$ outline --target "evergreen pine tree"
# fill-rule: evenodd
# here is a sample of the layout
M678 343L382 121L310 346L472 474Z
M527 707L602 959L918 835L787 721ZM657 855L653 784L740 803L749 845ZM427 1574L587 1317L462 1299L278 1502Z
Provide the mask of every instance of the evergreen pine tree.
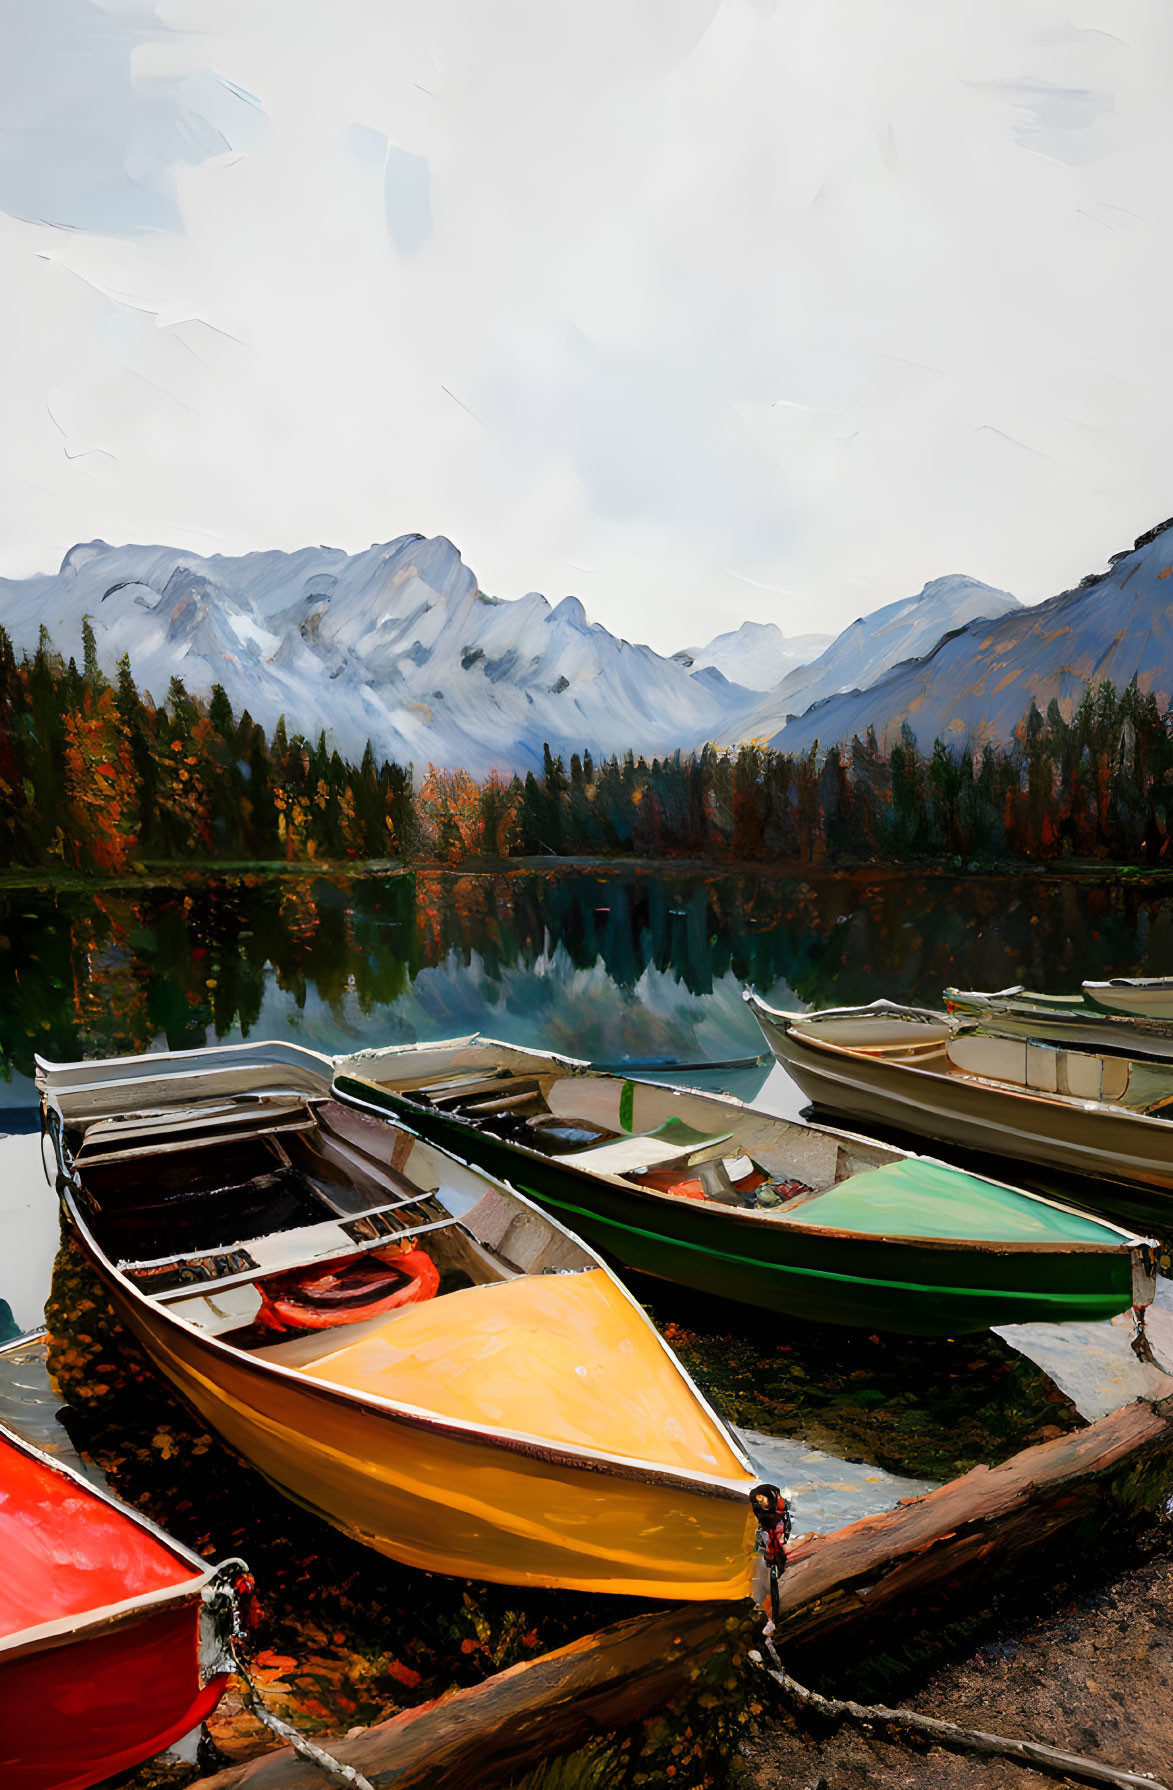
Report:
M221 684L217 683L213 685L209 706L209 718L215 731L224 742L232 744L235 724L231 703Z
M82 617L83 675L86 686L95 694L108 687L108 683L99 666L96 641L91 619L88 614Z

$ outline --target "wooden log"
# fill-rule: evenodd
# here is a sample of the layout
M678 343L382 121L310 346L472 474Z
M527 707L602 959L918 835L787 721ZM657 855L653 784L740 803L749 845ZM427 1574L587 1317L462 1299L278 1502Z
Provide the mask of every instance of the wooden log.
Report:
M687 1689L707 1659L743 1635L757 1613L750 1604L695 1603L625 1619L554 1652L499 1673L480 1684L412 1709L353 1738L322 1743L338 1761L358 1769L377 1790L465 1790L505 1784L551 1755L577 1750L598 1734L630 1727ZM285 1747L201 1781L204 1790L325 1790L322 1773Z
M876 1620L923 1619L981 1579L983 1595L1022 1569L1025 1560L1115 1502L1130 1507L1142 1480L1160 1484L1159 1463L1173 1457L1172 1398L1156 1406L1138 1401L1079 1431L1023 1451L996 1468L979 1468L891 1511L794 1544L781 1584L778 1642L816 1636L820 1647ZM459 1790L473 1782L482 1790L507 1784L551 1756L576 1750L596 1735L633 1725L684 1692L719 1648L749 1636L762 1618L750 1605L690 1604L625 1620L556 1651L328 1746L337 1760L357 1768L377 1790ZM205 1779L201 1790L322 1790L322 1774L285 1748Z
M1129 1504L1131 1476L1139 1471L1156 1483L1156 1459L1173 1456L1173 1398L1154 1406L1143 1401L1121 1408L1084 1429L1023 1451L995 1468L980 1467L923 1496L824 1536L806 1539L793 1547L781 1585L779 1643L817 1634L820 1647L839 1631L917 1611L926 1615L979 1579L992 1588L994 1578L1010 1577L1021 1561L1044 1552L1048 1543L1094 1515L1111 1495Z

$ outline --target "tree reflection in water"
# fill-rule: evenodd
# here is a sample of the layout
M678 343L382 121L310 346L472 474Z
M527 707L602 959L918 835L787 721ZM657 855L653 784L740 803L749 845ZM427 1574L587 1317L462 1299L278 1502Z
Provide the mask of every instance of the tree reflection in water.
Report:
M797 878L564 866L473 875L446 872L190 875L169 882L15 887L0 891L0 936L11 971L0 997L0 1056L6 1073L32 1074L34 1051L63 1060L269 1034L298 1037L329 1050L479 1029L587 1055L652 1059L739 1056L760 1052L760 1035L737 998L742 983L815 1007L890 998L935 1004L947 983L993 988L1018 981L1055 991L1075 990L1083 976L1167 972L1173 960L1173 915L1165 882L1151 879L1007 878L865 873Z

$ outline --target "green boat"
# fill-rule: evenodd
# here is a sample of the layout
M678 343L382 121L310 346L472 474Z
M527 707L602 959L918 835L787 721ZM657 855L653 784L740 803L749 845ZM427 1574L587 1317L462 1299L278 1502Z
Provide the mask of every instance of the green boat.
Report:
M1119 1227L1043 1197L835 1129L783 1120L731 1098L592 1070L589 1064L475 1037L336 1059L333 1097L372 1116L392 1117L431 1142L511 1183L625 1268L804 1320L917 1334L959 1334L1011 1322L1105 1319L1151 1301L1155 1288L1152 1245Z

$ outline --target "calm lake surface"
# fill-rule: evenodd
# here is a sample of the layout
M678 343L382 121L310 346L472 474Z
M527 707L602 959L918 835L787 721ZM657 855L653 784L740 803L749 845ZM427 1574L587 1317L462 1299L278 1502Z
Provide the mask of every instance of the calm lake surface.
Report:
M152 884L0 888L0 1097L9 1105L30 1105L35 1051L57 1060L278 1036L330 1051L480 1031L604 1061L726 1060L761 1053L763 1040L739 995L747 982L776 1003L819 1007L889 998L935 1004L947 983L992 989L1019 981L1056 992L1075 991L1083 977L1173 971L1173 882L1119 876L1105 880L882 874L812 875L810 879L563 865L498 874L200 874Z

